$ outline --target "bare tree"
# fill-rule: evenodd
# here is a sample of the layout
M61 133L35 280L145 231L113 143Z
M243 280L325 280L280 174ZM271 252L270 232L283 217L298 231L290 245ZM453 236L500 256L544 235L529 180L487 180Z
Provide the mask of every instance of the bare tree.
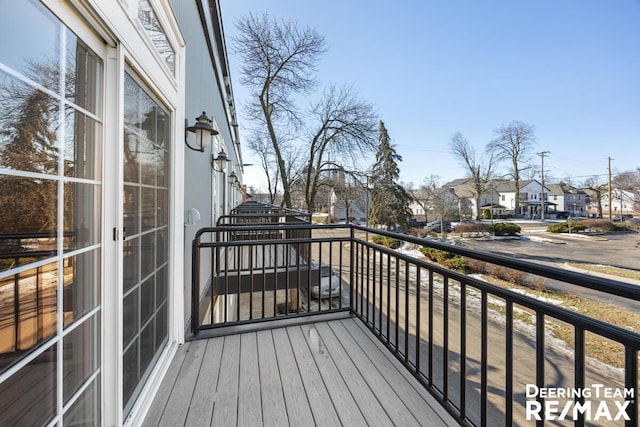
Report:
M476 210L475 215L476 220L480 218L480 200L481 196L487 189L493 173L492 169L494 162L494 151L487 150L488 159L477 159L474 148L470 144L468 140L459 132L452 136L450 143L450 149L453 155L467 168L472 180L472 186L471 191L474 197Z
M594 176L587 179L584 184L584 188L589 191L592 198L595 196L598 215L598 217L602 217L603 213L602 204L602 197L608 190L608 182L600 182L599 178L598 176Z
M310 120L314 123L315 127L310 133L310 141L308 147L307 167L304 174L306 183L305 198L307 209L312 213L315 209L315 199L321 180L321 176L324 171L338 169L349 172L359 159L376 150L376 131L377 119L372 105L361 100L352 87L344 87L339 89L332 85L325 91L321 100L311 106ZM330 152L334 158L329 157Z
M631 190L640 187L640 169L635 171L628 171L619 173L614 177L613 181L613 185L617 188L627 190Z
M429 221L429 211L431 210L435 212L434 206L439 199L438 192L440 176L436 175L430 175L429 177L425 178L419 188L414 189L411 185L407 189L414 203L416 203L419 207L423 209L425 217L425 221Z
M504 160L510 162L509 171L505 176L509 176L514 180L515 190L515 204L514 208L516 215L519 213L520 185L520 181L522 177L522 172L531 166L524 166L530 161L529 154L535 141L535 126L518 121L513 121L507 125L503 125L495 131L496 137L493 141L491 141L487 148L495 157L497 161Z
M314 75L319 57L326 50L324 38L311 28L300 29L294 22L278 22L265 13L261 16L250 14L236 22L240 35L234 39L235 49L242 57L241 82L251 89L252 99L246 107L249 119L255 122L258 129L265 129L272 146L275 160L283 189L284 204L288 207L292 207L290 189L291 177L287 175L288 168L281 144L286 140L291 141L292 130L298 129L301 122L293 99L296 94L309 94L318 85Z

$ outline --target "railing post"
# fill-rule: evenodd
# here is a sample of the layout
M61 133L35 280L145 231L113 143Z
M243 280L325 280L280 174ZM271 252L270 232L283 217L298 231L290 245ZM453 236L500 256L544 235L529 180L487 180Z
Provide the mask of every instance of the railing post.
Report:
M198 335L199 329L199 268L200 260L198 244L200 235L196 233L196 236L192 242L192 296L191 300L192 306L191 327L193 336Z
M351 312L355 314L354 301L355 296L354 285L355 281L354 280L354 274L355 258L354 254L355 244L355 229L353 225L354 224L350 224L350 276L350 290L349 307Z

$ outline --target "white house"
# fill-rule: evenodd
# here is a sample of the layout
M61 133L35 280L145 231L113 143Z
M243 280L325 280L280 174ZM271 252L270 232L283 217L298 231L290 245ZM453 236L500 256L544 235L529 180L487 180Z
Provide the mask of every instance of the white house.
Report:
M3 4L0 23L0 202L0 425L139 425L178 345L184 341L190 294L190 243L198 228L210 226L241 199L242 160L219 1L141 0L25 0Z
M555 209L557 211L569 212L573 216L587 216L588 195L584 191L563 183L558 184L547 184L546 187L549 188L549 201L556 204Z
M640 205L640 193L633 190L612 189L611 194L611 211L612 215L629 214L637 214L640 210L638 208ZM602 203L603 215L604 216L608 215L610 202L608 192L604 192L601 198Z

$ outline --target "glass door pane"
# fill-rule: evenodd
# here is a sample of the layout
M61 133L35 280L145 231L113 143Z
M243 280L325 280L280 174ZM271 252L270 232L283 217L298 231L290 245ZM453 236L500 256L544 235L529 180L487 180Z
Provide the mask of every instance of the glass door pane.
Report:
M129 412L167 338L168 306L168 217L170 125L170 113L156 101L132 73L125 74L124 111L124 148L123 219L125 238L123 245L123 363L125 415Z

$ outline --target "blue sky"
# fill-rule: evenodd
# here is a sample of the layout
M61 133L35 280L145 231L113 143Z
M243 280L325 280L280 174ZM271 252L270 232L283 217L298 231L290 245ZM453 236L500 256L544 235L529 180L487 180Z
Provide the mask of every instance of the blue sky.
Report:
M261 14L266 11L276 18L296 21L299 26L311 26L326 38L328 48L319 65L320 90L331 83L353 85L362 97L373 104L403 160L400 164L401 180L419 185L428 175L439 175L442 182L465 176L467 172L450 153L448 146L451 135L460 131L481 154L497 128L516 119L535 126L537 139L533 152L550 151L545 160L545 179L571 177L576 184L594 174L606 181L608 157L612 158L613 173L640 168L640 0L430 0L398 1L362 0L313 2L297 0L221 0L235 95L241 105L248 93L239 83L239 58L232 53L232 37L236 34L235 19L251 12ZM262 171L254 166L246 168L245 183L264 189ZM239 116L241 138L247 136L247 125L240 107ZM243 152L246 162L257 163L246 145ZM539 173L540 156L532 154Z

